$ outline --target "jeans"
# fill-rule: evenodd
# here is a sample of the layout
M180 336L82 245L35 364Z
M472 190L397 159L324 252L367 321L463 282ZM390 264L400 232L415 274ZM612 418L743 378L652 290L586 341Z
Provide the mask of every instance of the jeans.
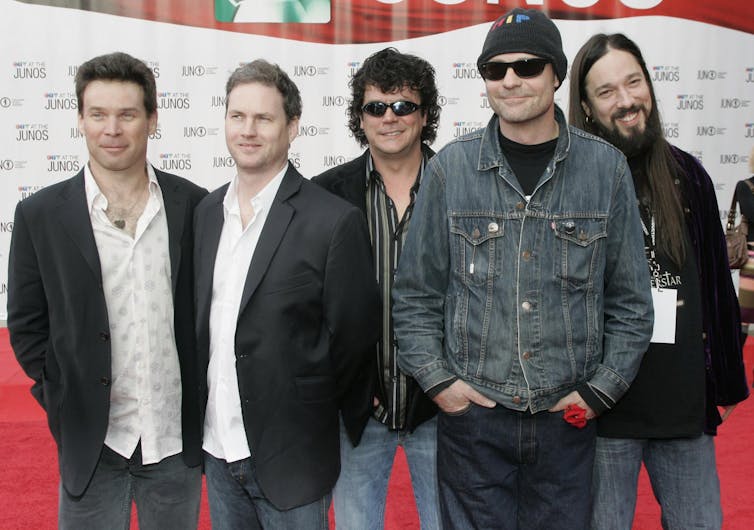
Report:
M210 515L213 530L255 530L259 529L282 530L328 530L328 513L331 495L329 494L311 503L288 510L279 510L266 499L257 481L253 456L239 461L229 463L204 451L204 458Z
M714 438L708 434L695 438L685 439L618 439L598 437L593 480L594 506L592 517L592 528L596 530L630 530L633 522L637 493L638 477L642 461L647 469L654 494L661 507L661 522L664 529L683 530L692 529L720 529L722 524L719 481L716 468Z
M92 479L84 494L80 497L73 497L66 492L61 483L59 490L59 530L74 530L129 529L132 500L136 504L139 528L143 530L163 530L168 528L195 529L198 524L201 490L201 466L187 468L180 454L168 457L158 463L142 465L139 445L131 458L125 458L104 446Z
M340 438L341 471L333 493L333 499L337 530L382 530L384 526L384 516L388 484L397 447L402 446L406 455L422 530L435 530L440 529L437 486L436 460L437 420L433 418L419 425L413 433L402 431L392 431L374 418L370 418L358 446L353 447L341 421Z
M500 405L490 409L472 404L467 410L456 415L440 413L438 424L438 471L442 525L447 530L492 529L526 529L571 530L588 528L591 509L591 482L596 434L596 425L591 421L581 430L564 422L562 413L539 412L535 414L510 410Z

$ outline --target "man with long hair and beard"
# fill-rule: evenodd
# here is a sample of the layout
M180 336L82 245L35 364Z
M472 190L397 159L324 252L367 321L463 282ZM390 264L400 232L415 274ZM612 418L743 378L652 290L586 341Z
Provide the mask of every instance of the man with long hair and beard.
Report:
M598 434L593 483L594 499L592 529L630 529L633 521L639 470L643 461L662 511L662 528L721 528L722 514L713 440L717 427L748 394L741 351L739 307L728 267L726 248L713 183L699 162L687 153L668 143L664 138L656 98L644 59L635 43L622 34L596 35L589 39L576 56L571 73L569 112L569 123L608 140L626 154L634 180L645 237L645 251L651 275L655 313L655 333L633 385L615 406L598 418Z

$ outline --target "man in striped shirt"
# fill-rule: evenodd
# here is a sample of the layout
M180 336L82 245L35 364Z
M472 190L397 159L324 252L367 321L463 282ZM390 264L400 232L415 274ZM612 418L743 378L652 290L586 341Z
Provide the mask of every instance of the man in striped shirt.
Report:
M341 424L341 473L333 493L337 529L382 529L388 479L397 447L402 445L407 457L422 529L439 529L436 477L436 407L414 380L401 372L396 361L397 348L391 313L391 292L394 278L425 164L434 153L428 146L435 140L440 111L434 70L428 61L387 47L366 59L351 81L352 98L349 110L349 127L357 141L368 148L361 156L315 177L314 181L361 208L368 222L376 272L383 302L381 339L378 343L372 373L364 374L363 394L351 398L363 401L365 414L360 418L343 418L343 423L356 422L363 433L359 439L352 439Z

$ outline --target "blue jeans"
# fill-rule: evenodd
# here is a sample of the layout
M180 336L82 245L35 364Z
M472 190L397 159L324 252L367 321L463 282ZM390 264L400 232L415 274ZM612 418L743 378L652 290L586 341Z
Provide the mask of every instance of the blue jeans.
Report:
M384 516L388 482L392 469L397 446L403 446L407 459L422 530L435 530L440 528L438 502L436 467L436 448L437 422L435 417L423 423L412 433L401 431L392 431L374 418L370 418L358 446L353 447L341 421L340 436L341 471L333 493L333 499L337 530L382 530L384 526Z
M259 529L282 530L328 530L328 513L331 495L329 494L314 502L288 510L279 510L266 499L256 479L256 471L253 457L230 463L204 452L204 458L210 515L213 530L255 530Z
M440 414L438 424L438 471L442 525L447 530L490 529L526 529L571 530L588 528L591 510L591 480L597 426L591 421L581 430L564 422L562 413L541 412L534 414L511 410L499 405L491 409L472 404L467 410L457 415Z
M162 530L168 528L196 529L198 524L201 490L201 466L187 468L180 454L165 458L158 463L142 465L139 445L132 457L127 459L104 446L92 479L84 494L80 497L73 497L66 492L61 483L59 490L59 530L72 530L129 529L132 500L136 504L139 528L143 530Z
M592 528L598 530L630 530L633 523L637 494L638 475L643 461L647 470L655 497L660 505L662 513L661 520L663 528L682 530L693 528L698 529L720 529L722 524L719 481L716 467L714 438L708 434L696 438L682 439L618 439L598 437L593 480L594 504L592 519Z

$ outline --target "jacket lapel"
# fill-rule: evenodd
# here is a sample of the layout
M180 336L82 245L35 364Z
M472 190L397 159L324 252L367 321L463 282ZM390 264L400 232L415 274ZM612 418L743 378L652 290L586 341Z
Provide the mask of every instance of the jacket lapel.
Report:
M100 286L102 284L101 267L87 205L83 170L69 181L69 185L62 190L60 196L61 201L58 207L58 213L61 227L65 230L83 256Z
M173 297L174 297L178 278L178 274L181 257L181 243L186 214L187 203L187 199L184 195L180 193L177 186L169 184L161 171L155 169L155 173L162 192L166 216L169 238L169 250L171 266L171 281Z
M228 183L211 195L212 204L207 206L206 215L201 224L197 226L195 253L199 258L195 262L197 278L196 287L196 294L198 317L198 321L202 322L208 326L214 273L214 266L224 221L223 201L228 187Z
M253 255L247 276L239 309L239 317L253 295L262 280L295 212L294 208L287 202L290 197L299 191L303 178L293 166L289 165L269 212Z

